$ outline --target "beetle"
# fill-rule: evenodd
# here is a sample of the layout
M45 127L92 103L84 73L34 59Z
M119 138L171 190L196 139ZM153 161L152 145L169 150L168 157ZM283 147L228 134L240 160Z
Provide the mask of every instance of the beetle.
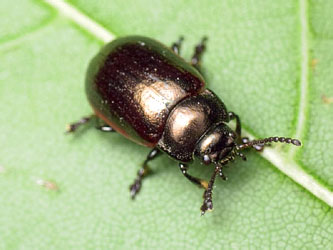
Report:
M101 124L97 128L103 131L116 132L141 145L152 148L138 172L135 181L130 187L130 194L133 199L141 189L143 179L149 172L148 162L154 159L163 152L178 162L179 168L184 176L193 183L205 189L201 209L201 215L213 208L212 196L213 186L217 175L225 180L226 176L222 172L224 166L238 157L247 160L241 151L247 148L254 148L259 151L267 144L273 142L290 143L297 146L301 145L300 140L282 137L270 137L258 140L250 140L241 136L241 124L239 116L232 112L228 111L223 102L213 92L205 87L205 81L200 71L200 62L207 38L203 38L196 47L190 63L180 57L180 49L183 41L182 37L169 48L157 41L143 36L129 36L116 39L105 45L90 63L86 74L85 89L88 100L95 113L67 126L67 132L72 133L80 126L94 120ZM214 165L214 171L209 182L188 174L188 165L198 158L205 165ZM234 130L227 125L232 120L236 120L236 126Z

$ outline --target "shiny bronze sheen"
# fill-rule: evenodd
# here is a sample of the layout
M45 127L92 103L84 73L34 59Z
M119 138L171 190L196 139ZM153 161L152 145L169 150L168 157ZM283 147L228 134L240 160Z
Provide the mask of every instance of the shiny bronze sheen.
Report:
M169 114L173 107L184 98L196 95L204 90L204 82L203 78L197 70L168 48L156 41L149 38L134 36L130 37L120 38L106 45L91 62L88 69L86 80L86 93L89 101L98 116L111 126L118 132L137 143L150 147L154 147L158 142L162 135Z
M224 105L216 95L211 91L206 89L206 90L199 94L182 100L171 112L166 123L165 130L162 137L158 143L158 147L162 150L167 153L173 158L181 162L191 162L193 159L193 154L197 143L202 136L204 136L206 131L212 127L223 122L229 122L229 117Z
M264 145L274 142L290 143L296 146L301 146L300 140L283 137L269 137L258 140L251 140L241 135L241 122L239 116L233 112L228 112L222 101L211 91L205 88L205 81L199 72L201 55L205 49L206 37L196 46L190 63L186 62L179 56L182 38L172 44L171 49L152 39L138 36L131 36L117 39L109 43L94 57L89 66L87 73L85 86L88 99L95 113L69 125L67 132L74 132L78 127L91 121L96 121L97 128L102 131L117 132L139 144L153 148L147 156L134 181L130 188L131 197L134 198L141 188L143 179L150 171L148 163L164 152L177 161L181 173L191 182L205 189L201 209L202 214L213 209L212 192L216 176L220 176L224 180L223 168L237 157L247 160L245 156L241 151L248 148L254 148L259 151L263 149ZM209 182L188 174L188 166L195 158L205 165L214 164L214 171ZM231 129L227 123L235 119L235 128Z

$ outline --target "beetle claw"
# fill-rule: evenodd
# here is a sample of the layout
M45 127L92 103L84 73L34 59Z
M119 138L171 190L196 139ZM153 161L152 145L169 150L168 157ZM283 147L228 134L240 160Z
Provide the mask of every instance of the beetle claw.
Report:
M213 208L213 203L211 199L205 199L200 209L201 209L201 213L202 217L204 215L206 211L211 211Z
M213 209L212 194L211 190L209 189L207 189L204 193L203 197L204 199L203 203L200 209L201 209L201 215L204 215L206 211L211 211Z
M134 200L136 195L138 194L141 188L141 180L136 179L132 185L130 185L130 194L132 199Z

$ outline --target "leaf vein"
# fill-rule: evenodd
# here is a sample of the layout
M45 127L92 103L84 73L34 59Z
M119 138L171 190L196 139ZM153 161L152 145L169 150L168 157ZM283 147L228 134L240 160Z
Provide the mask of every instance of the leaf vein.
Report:
M308 102L309 74L309 35L310 37L308 18L308 9L307 0L299 0L299 4L300 8L299 12L301 29L300 34L301 49L300 52L301 56L300 79L300 99L298 109L298 113L296 125L296 129L294 137L301 140L304 132ZM292 147L289 152L289 157L293 158L297 149L298 148Z
M84 28L97 38L105 43L110 41L114 39L115 37L116 36L109 31L86 15L84 14L79 10L68 3L61 0L45 0L46 2L56 9L62 14L76 23L80 26Z

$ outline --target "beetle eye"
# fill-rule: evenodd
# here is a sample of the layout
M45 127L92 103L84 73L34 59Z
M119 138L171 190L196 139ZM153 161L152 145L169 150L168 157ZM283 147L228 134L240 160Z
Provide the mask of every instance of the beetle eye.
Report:
M236 139L236 134L232 132L229 132L228 135L228 137L230 137L234 139Z
M211 159L210 158L206 153L203 157L203 162L205 165L209 165L211 163Z

